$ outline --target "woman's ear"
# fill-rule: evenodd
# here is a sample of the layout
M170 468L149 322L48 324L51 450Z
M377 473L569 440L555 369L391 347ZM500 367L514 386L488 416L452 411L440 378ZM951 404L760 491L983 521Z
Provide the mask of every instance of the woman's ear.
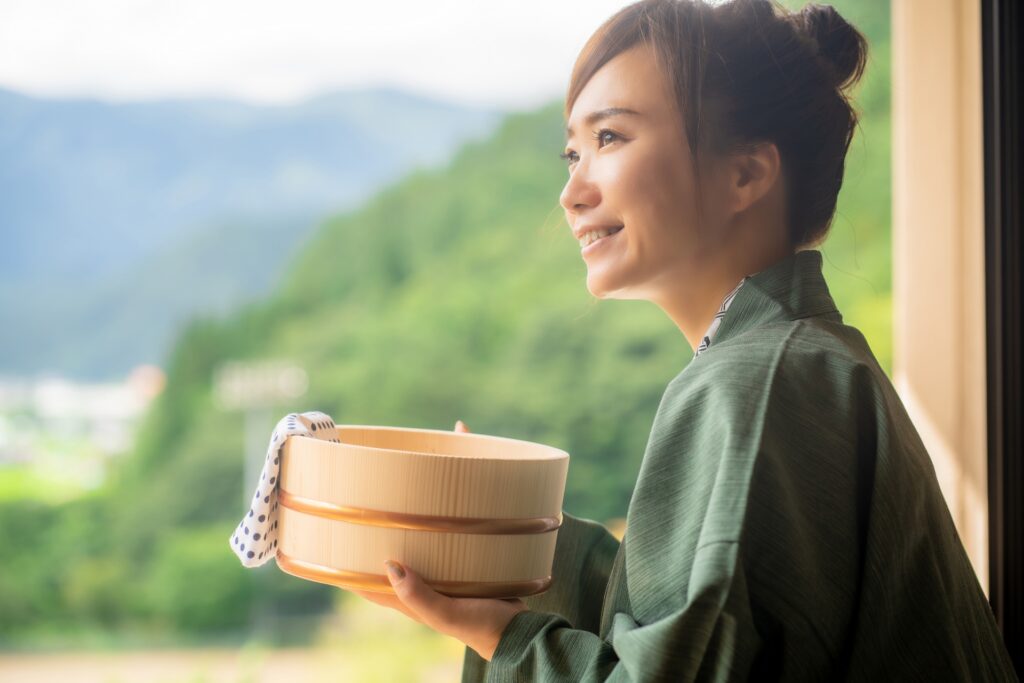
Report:
M758 202L770 192L776 183L781 180L781 159L776 145L771 142L762 142L730 156L729 191L732 196L731 203L734 213L741 213Z

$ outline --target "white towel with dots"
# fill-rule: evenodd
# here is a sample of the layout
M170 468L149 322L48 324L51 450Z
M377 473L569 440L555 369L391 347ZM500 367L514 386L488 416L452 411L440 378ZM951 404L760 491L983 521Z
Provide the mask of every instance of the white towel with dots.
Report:
M339 442L335 435L335 424L328 414L317 411L308 411L301 413L290 413L280 420L272 433L261 475L250 508L229 539L230 546L245 567L256 567L263 564L276 554L277 544L277 523L278 495L281 449L289 436L299 435Z

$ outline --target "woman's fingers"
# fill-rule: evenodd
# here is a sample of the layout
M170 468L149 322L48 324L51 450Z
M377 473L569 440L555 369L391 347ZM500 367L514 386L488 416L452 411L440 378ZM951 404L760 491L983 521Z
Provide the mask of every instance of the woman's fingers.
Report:
M439 593L416 572L395 562L388 561L388 575L398 597L422 618L422 623L438 632L458 639L489 661L493 654L507 625L517 613L528 609L523 601L517 599L513 601L479 598L455 598Z
M420 616L420 621L437 631L450 634L453 621L451 617L457 606L457 600L439 593L423 580L419 574L403 567L404 576L389 575L398 598L412 611Z

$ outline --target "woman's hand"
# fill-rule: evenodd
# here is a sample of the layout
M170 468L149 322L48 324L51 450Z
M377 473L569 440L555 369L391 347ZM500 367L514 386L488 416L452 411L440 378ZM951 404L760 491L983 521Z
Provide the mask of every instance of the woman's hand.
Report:
M397 610L409 617L443 634L456 638L475 651L485 660L490 661L502 634L514 615L528 609L521 599L453 598L439 593L425 583L419 575L409 568L393 562L395 572L388 566L388 575L396 595L358 590L351 590L365 599ZM455 432L470 432L460 419L455 426Z

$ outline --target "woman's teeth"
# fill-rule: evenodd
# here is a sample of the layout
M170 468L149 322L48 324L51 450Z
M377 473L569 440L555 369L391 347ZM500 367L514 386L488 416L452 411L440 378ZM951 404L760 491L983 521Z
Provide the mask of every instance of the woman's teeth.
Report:
M584 248L595 241L621 230L622 226L617 227L606 230L598 230L585 233L579 240L580 247Z

